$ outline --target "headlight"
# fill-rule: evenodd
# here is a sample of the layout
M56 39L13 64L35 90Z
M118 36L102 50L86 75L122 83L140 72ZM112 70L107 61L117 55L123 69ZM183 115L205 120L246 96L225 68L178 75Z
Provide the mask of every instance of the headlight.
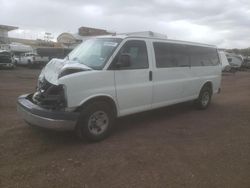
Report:
M45 82L41 84L41 86L36 93L34 93L32 98L33 102L34 102L45 108L50 109L61 109L67 106L66 93L66 87L63 85L53 85L48 82L44 81Z
M61 72L60 73L58 76L58 79L64 76L69 75L71 74L81 72L86 70L83 69L66 69Z
M41 80L39 81L43 80L44 76L44 72L45 68L43 68L38 78L38 80Z

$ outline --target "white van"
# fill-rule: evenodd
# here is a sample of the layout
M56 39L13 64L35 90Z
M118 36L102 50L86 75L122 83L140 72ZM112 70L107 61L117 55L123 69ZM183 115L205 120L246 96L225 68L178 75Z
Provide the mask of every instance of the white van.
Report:
M62 130L75 130L78 136L93 141L97 141L106 137L110 132L115 118L144 111L158 108L182 102L194 100L197 106L201 109L207 108L210 102L212 95L220 91L221 77L221 64L216 46L171 40L149 36L118 35L116 36L111 36L91 38L84 42L71 52L64 60L54 59L49 62L40 74L36 93L23 95L18 98L18 109L27 123L46 128Z

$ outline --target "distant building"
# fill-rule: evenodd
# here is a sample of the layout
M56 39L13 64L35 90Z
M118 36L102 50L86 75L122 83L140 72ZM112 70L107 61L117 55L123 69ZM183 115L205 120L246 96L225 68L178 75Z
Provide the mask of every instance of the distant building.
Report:
M56 42L43 40L41 39L35 39L37 40L30 39L14 38L9 38L9 41L12 43L20 43L26 45L28 45L34 48L41 47L56 47L59 45Z
M38 48L47 48L60 47L60 45L58 45L58 43L51 41L47 41L39 39L34 40L32 39L11 38L9 38L9 39L9 44L2 44L1 47L3 49L11 51L16 54L18 55L21 54L28 52L30 52L34 51Z
M108 30L94 28L86 27L81 27L78 29L78 33L74 34L65 32L65 33L60 34L57 38L57 42L61 44L64 47L69 48L73 48L75 47L83 41L91 37L95 36L106 35L110 35L114 33L110 32L106 31Z
M81 36L93 36L108 35L113 33L107 31L103 29L92 28L86 27L80 27L78 30L78 34Z
M18 27L4 25L0 25L0 48L6 50L11 51L15 53L22 53L31 51L36 48L41 47L52 47L57 46L57 43L51 41L47 41L38 39L37 40L27 39L16 38L12 38L8 36L8 32L14 30L18 29Z
M8 35L8 32L14 30L18 29L18 27L4 25L0 25L0 44L8 44L10 43Z
M57 38L57 42L61 44L63 47L68 48L73 48L75 47L83 41L86 40L84 39L89 37L83 37L78 34L66 33L67 32L60 34Z

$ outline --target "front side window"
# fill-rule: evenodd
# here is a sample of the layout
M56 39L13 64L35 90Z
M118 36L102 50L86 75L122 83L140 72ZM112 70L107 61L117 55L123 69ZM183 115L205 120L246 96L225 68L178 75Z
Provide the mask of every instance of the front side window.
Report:
M70 53L67 58L71 61L68 62L75 62L86 65L87 66L93 69L97 70L101 70L106 64L108 60L112 54L118 46L122 40L123 39L115 38L94 38L96 39L91 39L87 40L81 44Z
M129 55L130 59L130 66L121 69L145 69L149 67L148 58L147 49L145 41L137 40L129 40L131 41L127 41L120 50L114 60L113 65L115 65L119 59L120 55L125 54Z

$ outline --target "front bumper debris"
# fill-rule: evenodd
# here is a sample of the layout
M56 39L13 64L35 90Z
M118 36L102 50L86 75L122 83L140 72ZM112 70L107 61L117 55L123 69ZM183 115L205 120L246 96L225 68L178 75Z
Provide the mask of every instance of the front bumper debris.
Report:
M31 99L33 95L29 94L28 94L18 97L17 106L17 110L21 115L25 121L32 125L33 125L44 128L58 130L74 130L75 128L76 124L79 114L78 112L68 112L61 110L56 110L46 109L39 106L33 103Z

